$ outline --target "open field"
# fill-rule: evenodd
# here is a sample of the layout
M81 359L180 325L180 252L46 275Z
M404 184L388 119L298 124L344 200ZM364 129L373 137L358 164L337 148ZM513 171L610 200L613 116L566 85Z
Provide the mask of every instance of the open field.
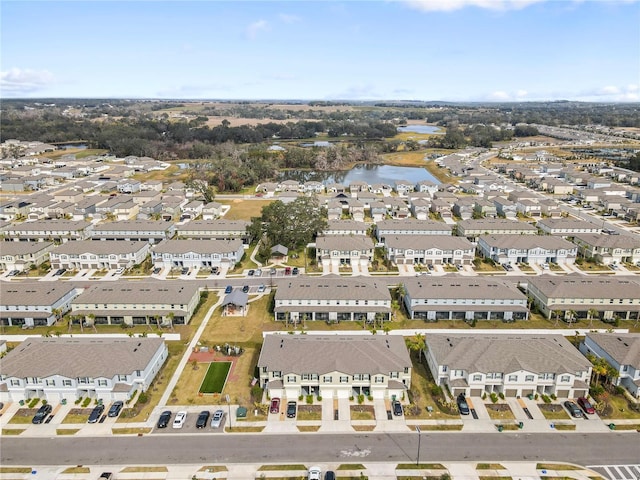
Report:
M211 362L208 367L202 383L199 390L200 393L209 394L218 393L216 394L221 394L226 383L228 374L232 365L231 362Z
M261 211L263 207L269 204L276 200L264 200L250 199L252 200L235 199L231 200L221 198L215 200L222 204L230 205L231 207L229 211L223 218L227 220L245 220L250 221L252 217L258 217L261 215Z

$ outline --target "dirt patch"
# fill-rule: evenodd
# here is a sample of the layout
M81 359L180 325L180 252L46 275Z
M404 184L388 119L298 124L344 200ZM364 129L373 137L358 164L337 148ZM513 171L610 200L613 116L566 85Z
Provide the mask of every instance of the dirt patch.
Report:
M491 410L497 412L505 412L510 411L510 407L506 404L486 404L486 406L487 410Z
M555 413L563 411L563 407L561 405L555 404L546 404L542 403L544 404L538 404L538 406L542 412L543 411L551 412Z
M371 405L350 405L351 420L375 420L375 408Z

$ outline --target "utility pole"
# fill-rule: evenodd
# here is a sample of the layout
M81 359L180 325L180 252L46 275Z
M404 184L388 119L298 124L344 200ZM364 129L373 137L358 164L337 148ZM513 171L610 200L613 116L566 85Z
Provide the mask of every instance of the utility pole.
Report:
M415 429L418 434L418 442L417 457L416 464L417 468L419 466L420 450L421 436L421 432L420 427L416 425Z

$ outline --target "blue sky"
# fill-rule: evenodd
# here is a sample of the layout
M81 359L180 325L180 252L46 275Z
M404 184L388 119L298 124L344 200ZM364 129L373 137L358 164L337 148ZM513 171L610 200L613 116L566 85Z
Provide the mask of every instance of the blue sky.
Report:
M640 101L640 3L635 0L435 0L283 2L163 1L50 1L0 0L0 97L70 97L366 100L397 99L458 101L532 100Z

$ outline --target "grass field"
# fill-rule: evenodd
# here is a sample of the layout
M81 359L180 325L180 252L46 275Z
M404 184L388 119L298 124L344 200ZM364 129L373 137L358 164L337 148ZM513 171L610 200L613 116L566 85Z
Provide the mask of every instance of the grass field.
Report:
M202 383L198 392L205 394L221 393L225 385L232 363L230 362L211 362L208 368Z
M252 217L259 217L263 207L269 204L276 200L245 200L237 199L231 200L220 198L215 199L221 204L230 205L230 211L223 217L227 220L251 220Z

